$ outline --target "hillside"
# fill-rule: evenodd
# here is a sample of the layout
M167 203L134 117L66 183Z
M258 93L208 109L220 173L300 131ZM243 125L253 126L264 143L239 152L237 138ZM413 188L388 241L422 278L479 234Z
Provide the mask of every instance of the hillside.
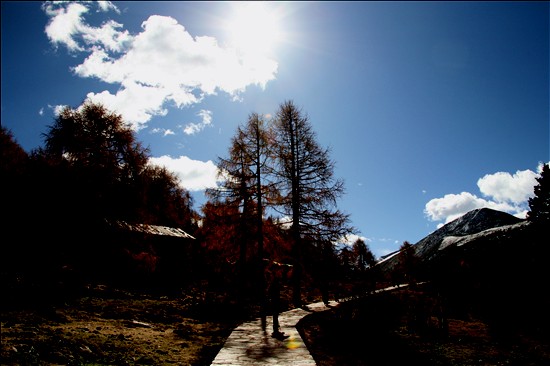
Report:
M300 325L302 334L318 365L380 365L412 363L443 366L462 365L550 365L550 296L547 290L550 274L550 247L546 243L548 228L490 209L473 210L413 245L417 259L403 266L397 252L379 262L371 273L378 287L407 282L410 286L396 286L393 292L372 293L341 304L337 309L307 318ZM341 334L357 334L352 339Z
M517 224L525 221L503 212L487 208L484 208L471 211L438 229L413 245L416 255L423 264L434 259L439 254L442 244L449 243L449 238L463 238L470 235L479 233L490 229ZM396 266L398 262L398 251L381 260L377 265L383 273L391 272Z

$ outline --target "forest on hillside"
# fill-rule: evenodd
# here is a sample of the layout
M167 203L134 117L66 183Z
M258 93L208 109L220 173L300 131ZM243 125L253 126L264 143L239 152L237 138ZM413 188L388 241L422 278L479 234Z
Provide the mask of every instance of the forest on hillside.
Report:
M264 287L262 269L267 260L293 265L293 303L298 307L310 288L323 292L326 299L331 282L345 280L351 283L365 275L367 269L376 259L364 241L359 240L351 246L339 249L333 244L354 231L348 215L338 210L337 201L344 193L344 182L334 176L334 162L330 157L330 149L320 146L307 114L290 101L284 101L271 121L253 112L235 131L226 156L218 159L220 187L207 190L207 202L200 208L194 207L192 196L173 172L149 162L150 154L120 116L97 104L87 103L77 110L67 107L58 115L43 136L44 145L29 152L24 151L10 131L2 127L2 160L1 165L4 220L3 244L2 285L6 293L14 292L16 301L44 301L58 292L69 293L91 284L104 284L154 291L178 292L187 287L201 284L239 295L246 293L252 302L262 295ZM152 233L155 226L185 231L190 237L180 239ZM151 230L137 230L141 226Z
M330 149L319 145L308 115L291 101L284 101L272 120L253 112L235 131L226 156L218 158L219 187L206 190L207 202L198 209L194 207L192 197L173 172L149 162L150 154L120 116L100 105L88 102L76 110L66 106L43 135L44 145L29 152L23 151L9 129L1 128L2 157L1 164L4 221L2 267L2 285L7 293L18 292L18 299L49 296L36 296L36 289L69 292L90 284L104 284L158 291L180 291L187 286L206 285L232 294L237 298L254 302L263 296L265 287L263 269L268 260L293 265L292 289L294 306L301 306L305 295L301 291L320 291L326 301L329 292L360 293L385 283L409 282L417 280L421 272L413 245L405 241L400 250L400 263L392 273L378 273L374 255L364 241L359 238L351 247L334 245L345 236L357 232L350 224L350 216L338 209L338 200L344 193L344 181L334 176L335 163L330 156ZM548 167L546 163L531 198L528 220L537 224L535 228L545 228L549 218ZM186 237L178 238L169 229L185 232ZM154 227L170 228L164 232L155 232Z

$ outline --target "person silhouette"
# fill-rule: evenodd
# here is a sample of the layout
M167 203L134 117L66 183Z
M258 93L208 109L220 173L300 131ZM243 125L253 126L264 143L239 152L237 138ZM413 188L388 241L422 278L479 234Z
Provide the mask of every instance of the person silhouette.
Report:
M288 338L289 336L280 331L279 316L281 308L281 302L280 298L281 294L281 290L284 282L291 276L292 266L287 264L283 264L273 261L268 265L267 270L268 297L269 297L271 304L271 308L273 320L272 324L273 328L272 337L281 340Z

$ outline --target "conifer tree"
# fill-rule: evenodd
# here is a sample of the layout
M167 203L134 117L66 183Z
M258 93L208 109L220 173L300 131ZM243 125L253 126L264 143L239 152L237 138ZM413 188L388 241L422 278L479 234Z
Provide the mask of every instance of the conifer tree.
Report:
M354 231L348 224L349 216L336 208L337 199L344 194L344 182L334 177L334 161L330 159L330 149L321 147L317 141L317 137L307 115L302 112L292 101L285 101L280 106L275 118L275 151L277 162L275 172L281 194L279 204L283 215L290 217L291 223L290 231L293 242L293 254L297 267L294 271L293 287L293 301L295 306L301 306L300 283L301 279L300 264L302 263L306 237L311 238L318 243L333 242Z
M252 240L251 233L256 232L257 252L259 257L263 257L263 235L262 231L264 206L264 197L268 190L264 184L268 162L270 155L269 150L270 148L268 134L263 117L255 113L251 113L246 124L238 127L235 135L232 139L227 158L218 158L217 165L220 177L224 178L219 188L207 190L207 195L216 201L224 200L229 204L239 208L237 212L240 216L241 227L240 231L240 254L239 261L242 263L246 262L249 250L248 245Z
M538 178L536 178L538 183L534 188L534 197L528 199L530 210L527 215L527 219L538 224L548 224L550 221L550 171L549 164L544 164L541 172Z

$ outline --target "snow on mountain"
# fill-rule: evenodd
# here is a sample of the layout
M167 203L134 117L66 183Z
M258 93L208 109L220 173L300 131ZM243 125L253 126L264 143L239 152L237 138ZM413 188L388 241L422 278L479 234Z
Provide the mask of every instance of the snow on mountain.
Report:
M508 230L512 229L518 225L527 225L526 221L518 218L507 213L487 208L482 208L471 211L438 229L413 245L416 254L420 259L424 263L433 259L443 250L452 246L461 246L471 242L481 235L488 235L497 231ZM384 273L392 270L398 262L398 251L392 255L386 257L377 264Z

